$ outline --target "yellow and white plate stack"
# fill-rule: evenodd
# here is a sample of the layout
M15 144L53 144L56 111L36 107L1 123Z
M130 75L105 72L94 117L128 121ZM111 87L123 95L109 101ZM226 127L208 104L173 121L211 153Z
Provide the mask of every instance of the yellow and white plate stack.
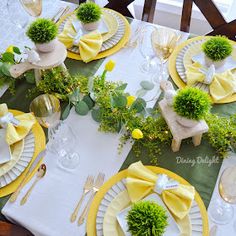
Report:
M0 188L1 188L9 184L22 174L22 173L29 164L32 158L34 153L34 149L35 141L34 136L32 132L30 132L24 139L11 146L11 160L1 165L0 166Z
M11 152L11 159L8 161L0 165L0 197L6 196L6 195L10 194L16 190L18 186L22 181L26 172L30 167L30 166L40 152L45 149L45 143L46 143L44 131L37 121L33 126L29 133L28 133L24 139L10 146ZM14 115L19 115L24 113L16 110L9 110ZM30 178L33 176L31 174ZM1 156L1 149L0 154Z
M188 66L190 66L195 62L193 58L200 58L202 53L201 45L210 37L208 36L200 36L188 40L177 46L172 54L169 59L169 64L168 64L170 76L178 87L183 89L187 85L186 70ZM233 52L231 56L227 58L227 63L221 68L216 69L216 73L222 73L230 69L234 69L234 65L236 68L236 48L234 47ZM193 85L193 86L201 89L209 93L209 85L199 82ZM226 103L236 101L236 94L231 95L233 96L220 100L215 103ZM234 46L236 42L231 41Z
M119 13L113 10L107 8L103 8L103 15L102 20L105 25L106 25L107 29L108 32L102 33L103 42L101 47L100 52L96 57L95 59L99 59L105 57L106 57L118 51L126 44L129 39L130 33L130 27L128 22L126 18ZM68 23L69 24L75 20L76 20L75 12L72 12L60 20L58 24L59 26L59 34L63 31L65 27L68 27ZM71 47L73 48L68 49L68 57L74 59L81 60L80 56L79 55L79 48L76 46Z
M127 191L125 181L126 183L126 170L119 173L106 182L95 197L89 212L87 224L87 232L88 236L124 236L123 231L117 219L124 209L125 209L131 205L131 202ZM176 218L173 224L173 220L169 219L169 222L172 222L169 232L172 231L172 234L164 234L164 236L171 236L175 235L184 236L207 236L209 231L208 230L208 222L206 210L202 201L198 193L197 192L189 213L184 219L180 220ZM153 172L158 173L163 173L163 171L170 176L185 184L188 183L180 177L176 175L169 171L159 168L155 167L151 167ZM178 225L179 231L176 231L176 224Z

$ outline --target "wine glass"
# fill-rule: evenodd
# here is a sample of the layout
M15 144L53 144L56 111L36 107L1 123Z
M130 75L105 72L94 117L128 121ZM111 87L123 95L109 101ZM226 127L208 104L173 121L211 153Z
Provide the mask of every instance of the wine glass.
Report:
M19 42L24 42L26 39L25 34L25 30L27 25L29 21L29 17L24 10L22 5L21 5L20 1L16 0L8 0L6 5L9 18L9 19L13 24L17 26L20 31L20 33L18 37L15 38L17 38Z
M33 17L37 17L41 15L42 11L42 0L19 0L25 10L29 15Z
M233 218L234 214L234 210L232 205L230 204L236 204L236 166L232 166L227 168L223 171L223 172L220 178L218 188L219 188L219 192L221 199L217 199L216 201L212 202L212 206L209 210L209 214L212 221L218 224L226 224L230 222Z
M156 29L152 32L151 37L152 45L155 52L160 61L160 80L164 79L165 75L164 66L170 56L174 50L178 42L181 37L181 34L173 30L165 28L154 28ZM154 78L153 80L157 82L159 82L159 78Z
M156 66L157 66L154 60L154 59L156 56L152 46L151 40L151 36L153 31L155 28L154 26L150 25L146 25L142 27L140 32L141 34L139 40L139 49L141 54L144 58L145 59L143 63L141 64L140 68L142 72L146 73L150 73L155 72Z
M44 94L37 97L31 102L30 106L30 110L35 116L38 121L43 127L48 128L48 138L49 140L47 145L47 149L52 152L56 153L58 156L58 164L63 168L68 169L72 169L76 168L79 162L79 154L72 149L75 147L76 140L76 136L74 132L70 126L64 122L60 120L61 111L60 102L55 96L48 94Z

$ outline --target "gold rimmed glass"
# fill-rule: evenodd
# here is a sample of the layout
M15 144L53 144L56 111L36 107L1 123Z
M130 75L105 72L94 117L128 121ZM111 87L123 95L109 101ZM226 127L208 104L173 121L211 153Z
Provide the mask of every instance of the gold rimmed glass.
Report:
M167 28L155 28L155 29L152 33L151 38L153 50L154 50L156 54L160 61L160 80L164 79L164 65L168 60L168 59L174 50L178 42L181 37L181 33ZM158 77L156 82L160 82L159 79Z
M233 219L234 213L234 209L232 205L232 204L236 204L236 166L233 166L226 168L221 175L218 186L219 192L221 199L216 200L211 204L212 206L209 211L210 216L213 222L217 223L218 224L227 224Z
M47 146L47 150L57 154L58 158L58 162L59 166L65 169L70 169L68 170L74 169L78 166L79 160L79 154L73 150L75 149L77 143L77 139L75 134L71 127L66 123L60 120L61 112L60 102L55 96L48 94L44 94L37 97L31 102L30 106L30 110L35 116L39 123L44 127L48 128L48 138L49 140Z
M33 17L37 17L41 15L42 11L42 0L19 0L25 10L29 15Z

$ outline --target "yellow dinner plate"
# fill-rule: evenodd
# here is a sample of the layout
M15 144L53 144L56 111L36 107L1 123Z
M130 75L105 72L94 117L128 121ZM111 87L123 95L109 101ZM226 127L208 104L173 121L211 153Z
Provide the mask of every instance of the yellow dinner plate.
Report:
M115 17L107 11L103 10L102 20L104 21L108 29L108 32L103 34L102 33L103 42L104 42L109 39L117 32L118 28L118 23ZM64 17L68 18L67 19L65 23L64 28L69 28L73 27L72 24L73 21L76 20L77 20L77 18L75 14L75 12L73 12Z
M96 236L96 220L99 207L102 200L106 194L112 187L112 186L116 184L127 177L127 170L123 170L111 178L101 187L99 191L96 195L91 205L87 220L87 235L90 236ZM207 212L203 202L199 194L196 191L195 196L195 201L198 206L202 220L202 236L208 236L209 234L209 229ZM181 183L181 184L190 185L188 182L181 177L174 173L165 169L157 167L152 166L148 166L148 168L157 174L165 174ZM188 223L184 222L183 225L188 224Z
M196 41L202 40L205 38L210 37L208 36L197 36L199 37L195 37L186 41L177 46L171 55L169 59L168 64L169 73L172 79L177 86L181 89L186 87L187 86L185 82L181 79L176 69L176 60L178 55L184 47ZM236 93L232 95L232 96L225 99L223 99L215 103L223 104L226 103L235 102L236 100ZM236 45L236 42L232 41L230 42L234 45Z
M22 181L24 177L29 169L31 165L37 156L41 151L45 149L46 143L45 135L43 130L41 126L40 126L38 122L36 122L32 128L32 132L34 136L35 143L34 147L34 153L32 157L32 159L28 166L27 166L22 174L12 182L9 184L1 188L0 189L0 197L2 197L10 194L15 191L16 191L17 188ZM33 176L36 172L38 168L41 163L38 163L38 164L32 173L29 177L26 182L28 182ZM19 115L24 113L23 112L15 110L8 110L11 112L15 115Z
M123 190L125 191L120 192L111 202L108 207L105 214L103 222L103 232L104 236L111 236L109 235L116 236L124 236L124 234L120 227L116 217L120 212L132 204L128 194L127 190ZM191 236L192 232L191 234L192 229L190 219L188 215L186 217L180 220L179 219L175 219L175 220L179 227L181 232L180 236Z
M125 46L125 45L128 41L130 37L131 31L130 25L126 18L124 16L117 12L110 9L104 8L104 10L112 13L116 15L122 23L121 24L120 26L118 23L118 29L116 33L110 38L104 42L100 53L93 59L95 60L103 58L111 55L117 52ZM73 59L77 60L81 60L81 58L79 54L75 52L68 50L67 53L67 57ZM68 16L69 15L66 15L58 22L59 28ZM110 25L114 25L114 23L109 23ZM121 28L123 33L119 32L120 30ZM113 29L116 29L115 25ZM106 45L106 46L103 45L107 44Z

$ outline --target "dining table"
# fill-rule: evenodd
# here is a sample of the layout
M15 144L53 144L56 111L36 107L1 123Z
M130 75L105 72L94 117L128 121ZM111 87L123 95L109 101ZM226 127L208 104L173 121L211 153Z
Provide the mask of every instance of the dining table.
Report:
M68 231L69 224L65 223L64 232L60 226L63 217L59 215L69 214L64 209L77 200L82 190L84 181L89 173L95 175L101 172L105 173L105 181L117 173L128 168L133 163L141 160L144 165L154 165L151 161L148 151L143 148L139 157L136 156L131 143L126 143L119 155L117 148L121 134L105 133L98 131L98 124L91 118L90 114L83 116L78 116L73 107L69 116L65 121L67 124L72 126L77 136L78 144L76 148L80 156L80 161L75 173L66 171L56 167L56 156L50 153L45 156L44 161L47 166L47 175L39 184L40 200L37 196L32 194L32 202L29 201L28 208L24 210L14 206L9 206L8 202L10 195L0 197L0 210L7 208L0 216L0 221L9 221L19 224L34 233L40 235L48 235L44 232L54 232L49 235L66 235L65 232L73 232L70 234L77 231L76 225L72 231ZM201 145L194 147L192 143L188 141L183 141L179 152L173 152L170 146L165 144L161 148L161 152L157 158L157 166L171 171L180 176L190 183L200 195L206 208L210 208L212 200L220 198L217 185L221 173L228 166L236 164L236 154L232 152L227 154L224 159L217 156L216 152L204 138ZM142 72L139 67L143 59L138 47L123 47L117 52L104 58L92 61L88 63L68 58L65 61L65 65L71 75L79 74L89 77L101 74L106 63L111 59L116 62L115 70L107 75L107 80L116 81L122 81L128 83L127 90L130 94L134 94L140 87L140 81L151 79L151 76ZM15 93L13 94L8 90L2 92L0 99L0 104L6 103L8 108L25 112L29 112L29 106L34 97L27 96L28 91L36 86L23 80L16 81ZM24 45L28 42L16 42L12 25L5 19L6 13L0 16L0 22L9 25L0 29L0 33L7 32L4 36L4 45L0 46L0 51L3 52L7 45L13 45L20 46ZM224 104L213 104L211 112L219 115L228 117L236 112L236 102ZM56 0L54 1L48 1L51 5L44 9L42 14L46 16L51 17L62 6L70 6L71 11L78 6L71 3ZM218 231L230 235L236 235L236 218L235 216L230 224L218 226ZM135 30L141 25L151 24L135 19L127 18L131 28L131 37L134 37ZM149 107L157 108L159 100L164 96L161 94L159 98L148 103ZM196 37L196 35L181 32L183 41L188 39ZM52 209L62 209L58 213L45 209L43 203L46 206L52 206ZM11 217L15 212L22 212L21 217ZM77 235L83 235L86 231L84 227ZM65 102L61 102L62 110L66 106ZM209 218L209 228L214 225ZM170 75L167 79L174 84ZM59 201L63 202L60 206L55 204ZM33 220L33 210L37 216ZM50 179L44 184L47 176ZM45 134L47 138L47 130L44 129ZM56 225L62 231L57 231ZM165 65L167 74L168 72L167 65ZM27 215L31 216L27 221ZM57 222L53 218L59 218ZM50 229L50 223L54 224ZM39 223L40 216L42 220ZM4 215L8 215L7 219Z

